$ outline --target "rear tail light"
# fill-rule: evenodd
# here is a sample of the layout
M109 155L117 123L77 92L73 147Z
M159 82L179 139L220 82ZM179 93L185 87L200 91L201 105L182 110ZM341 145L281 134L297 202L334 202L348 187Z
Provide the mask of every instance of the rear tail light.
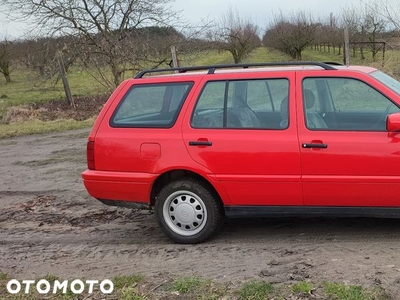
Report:
M95 170L95 166L94 151L94 141L89 141L87 144L87 166L89 170Z

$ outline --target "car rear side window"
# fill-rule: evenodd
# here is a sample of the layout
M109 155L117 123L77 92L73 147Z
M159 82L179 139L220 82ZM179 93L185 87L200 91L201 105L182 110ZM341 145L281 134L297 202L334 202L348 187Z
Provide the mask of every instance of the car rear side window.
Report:
M191 121L192 128L211 128L254 129L284 129L288 127L288 105L289 81L286 79L253 79L251 80L241 80L211 81L206 84L197 102Z
M146 84L147 85L133 85L120 102L112 116L110 122L110 126L115 127L139 127L162 128L168 128L173 126L176 120L182 106L193 84L192 82L180 82L178 83Z

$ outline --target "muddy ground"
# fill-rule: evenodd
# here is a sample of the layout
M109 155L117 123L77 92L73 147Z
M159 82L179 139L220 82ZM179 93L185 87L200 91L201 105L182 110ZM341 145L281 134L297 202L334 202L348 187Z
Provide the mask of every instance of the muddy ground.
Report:
M320 282L325 280L372 286L381 286L389 291L392 296L400 295L400 220L350 219L275 219L263 220L251 219L227 221L220 233L209 242L197 245L178 245L170 242L157 226L151 212L112 208L105 206L88 196L82 184L80 174L85 168L86 130L3 139L0 144L0 271L20 279L35 279L51 274L67 279L72 278L101 279L127 274L141 274L149 278L196 276L234 282L255 278L262 278L273 283L284 283L306 280Z

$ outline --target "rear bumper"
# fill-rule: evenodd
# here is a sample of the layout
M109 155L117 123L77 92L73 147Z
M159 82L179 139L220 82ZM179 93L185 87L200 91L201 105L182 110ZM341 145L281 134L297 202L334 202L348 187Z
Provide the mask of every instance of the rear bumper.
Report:
M83 183L89 194L93 197L99 199L145 203L150 203L150 192L153 183L159 174L140 173L116 172L91 170L87 170L82 173Z

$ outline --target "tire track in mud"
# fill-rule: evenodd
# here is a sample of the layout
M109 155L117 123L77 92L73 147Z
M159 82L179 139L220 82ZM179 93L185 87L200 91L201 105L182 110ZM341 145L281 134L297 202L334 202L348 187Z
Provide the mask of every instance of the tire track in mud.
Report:
M394 233L389 241L381 234L376 233L373 238L364 233L363 223L358 224L339 240L333 243L329 236L324 238L326 227L311 241L307 236L316 233L305 228L300 220L294 223L304 234L292 233L292 226L280 226L275 230L259 228L261 224L248 222L242 231L240 224L230 226L229 232L236 231L227 238L224 231L209 243L198 245L181 245L171 244L156 227L151 214L144 217L147 226L137 220L133 220L123 226L111 226L107 224L94 230L75 233L43 234L27 229L24 235L20 236L0 234L1 248L11 246L14 253L13 262L18 261L10 268L17 269L19 274L24 274L25 263L39 271L44 270L56 275L61 265L64 276L71 276L81 269L85 276L92 274L96 276L109 272L110 268L117 273L144 273L151 276L161 273L187 275L198 275L226 280L239 280L255 277L262 277L271 282L284 282L309 279L314 280L323 278L328 280L332 275L342 280L353 280L357 283L391 282L399 271L397 266L393 265L393 261L398 261L398 239ZM247 228L256 231L253 237L248 237ZM380 251L379 246L383 240L386 246L385 251ZM375 265L376 259L383 260L381 266ZM386 254L387 260L381 258L382 252ZM43 266L43 260L52 262ZM348 271L354 275L349 276Z
M4 239L1 235L0 252L3 256L3 248L8 244L13 253L13 265L9 267L22 275L29 275L30 266L39 272L45 272L65 276L77 275L82 270L81 276L97 276L107 274L111 268L115 273L122 274L143 273L150 276L160 273L184 275L193 275L230 280L240 280L253 277L263 277L272 282L283 282L309 279L314 280L329 279L333 276L341 280L352 280L357 283L370 283L378 278L382 282L395 278L398 271L392 261L398 259L397 242L387 243L386 259L382 259L381 252L366 240L346 249L340 245L332 245L329 241L317 244L309 243L293 245L289 242L277 242L268 244L261 242L256 245L247 245L238 238L231 241L229 245L222 244L220 240L215 240L210 244L187 246L171 244L165 239L163 240L161 232L152 239L132 237L129 230L109 232L81 233L78 239L74 234L48 235L44 240L39 233L25 241L24 237ZM354 253L353 246L364 248L363 253ZM376 258L382 261L380 266L376 265ZM43 261L50 263L43 265Z

